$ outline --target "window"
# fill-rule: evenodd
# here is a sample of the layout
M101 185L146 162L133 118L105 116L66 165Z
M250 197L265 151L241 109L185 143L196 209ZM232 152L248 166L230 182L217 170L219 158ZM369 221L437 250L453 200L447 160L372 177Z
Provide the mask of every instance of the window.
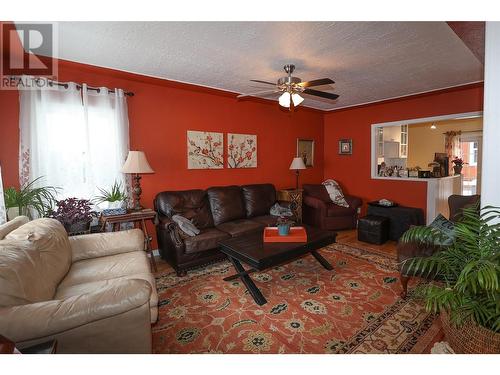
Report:
M469 165L472 166L477 166L478 156L478 142L469 142Z
M400 145L400 157L403 158L407 158L408 150L408 125L401 125Z
M377 157L381 158L382 157L384 156L384 140L383 127L378 127L377 130Z
M72 82L65 87L44 88L33 90L20 90L20 108L21 148L20 179L22 184L43 176L41 184L61 187L60 198L73 197L91 199L97 195L99 188L108 188L116 181L126 182L121 170L128 151L128 119L126 101L122 90L117 90L113 93L108 93L108 89L102 87L99 91L89 90L85 84L81 89Z

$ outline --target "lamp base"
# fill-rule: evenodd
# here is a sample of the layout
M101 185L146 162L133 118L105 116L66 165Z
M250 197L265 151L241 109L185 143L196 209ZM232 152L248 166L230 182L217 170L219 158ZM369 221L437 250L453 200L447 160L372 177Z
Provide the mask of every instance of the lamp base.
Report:
M296 170L296 190L300 189L299 188L299 170Z
M140 203L140 196L142 192L141 185L140 187L140 183L141 175L137 174L133 176L134 182L133 190L134 200L134 205L132 209L132 210L137 211L139 211L143 209L143 208Z

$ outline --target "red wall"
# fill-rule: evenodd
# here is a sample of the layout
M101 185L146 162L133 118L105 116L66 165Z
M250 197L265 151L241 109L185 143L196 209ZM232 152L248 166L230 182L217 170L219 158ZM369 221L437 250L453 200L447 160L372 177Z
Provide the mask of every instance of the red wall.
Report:
M234 94L116 71L63 61L59 66L59 81L85 82L92 86L118 87L134 92L134 96L128 99L131 149L144 150L155 174L144 175L142 181L143 194L142 201L144 206L151 207L154 195L162 190L173 189L205 188L210 186L219 185L272 182L279 188L294 186L295 180L294 173L287 168L296 152L296 138L315 139L315 166L301 173L301 182L320 183L323 176L323 113L302 107L292 113L280 109L276 102L246 100L237 102ZM187 170L186 141L186 130L196 130L256 134L258 143L258 167L250 169ZM0 158L5 186L18 185L18 151L19 137L18 126L19 112L18 93L14 91L0 91L1 132L0 137Z
M483 100L483 87L478 86L425 95L383 103L336 111L325 114L324 119L325 126L324 139L325 146L324 179L331 178L338 180L349 194L361 197L364 202L385 198L395 201L403 205L426 208L426 197L427 191L425 182L382 180L371 179L371 125L377 123L419 118L450 114L455 114L482 110ZM353 155L338 155L338 140L344 138L353 139Z

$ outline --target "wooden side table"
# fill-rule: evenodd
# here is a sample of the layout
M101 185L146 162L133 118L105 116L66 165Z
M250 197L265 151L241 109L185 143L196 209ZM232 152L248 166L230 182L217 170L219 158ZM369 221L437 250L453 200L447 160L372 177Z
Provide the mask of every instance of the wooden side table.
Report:
M290 207L294 215L297 219L297 222L300 223L302 222L302 201L303 189L282 189L277 192L277 199L283 201L290 202Z
M151 266L155 273L157 270L156 264L151 246L151 238L148 233L146 223L147 220L151 220L155 224L156 216L156 212L150 209L145 209L140 211L130 211L125 214L119 215L100 216L99 220L101 227L101 231L104 232L107 224L112 225L112 231L120 231L120 224L130 222L134 223L134 227L140 227L144 233L145 239L145 250L150 258Z

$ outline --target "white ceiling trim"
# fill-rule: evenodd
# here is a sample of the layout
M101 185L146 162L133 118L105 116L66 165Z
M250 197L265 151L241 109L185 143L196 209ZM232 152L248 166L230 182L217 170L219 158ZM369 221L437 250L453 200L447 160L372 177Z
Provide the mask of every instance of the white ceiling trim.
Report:
M350 105L331 109L324 109L321 111L328 112L332 112L340 110L345 109L379 103L387 101L395 100L405 98L409 98L420 95L433 93L434 92L439 92L445 90L449 90L466 86L477 84L484 83L484 79L479 81L475 81L467 83L456 85L425 91L418 92L404 95L398 96L377 100L367 102L359 104Z

